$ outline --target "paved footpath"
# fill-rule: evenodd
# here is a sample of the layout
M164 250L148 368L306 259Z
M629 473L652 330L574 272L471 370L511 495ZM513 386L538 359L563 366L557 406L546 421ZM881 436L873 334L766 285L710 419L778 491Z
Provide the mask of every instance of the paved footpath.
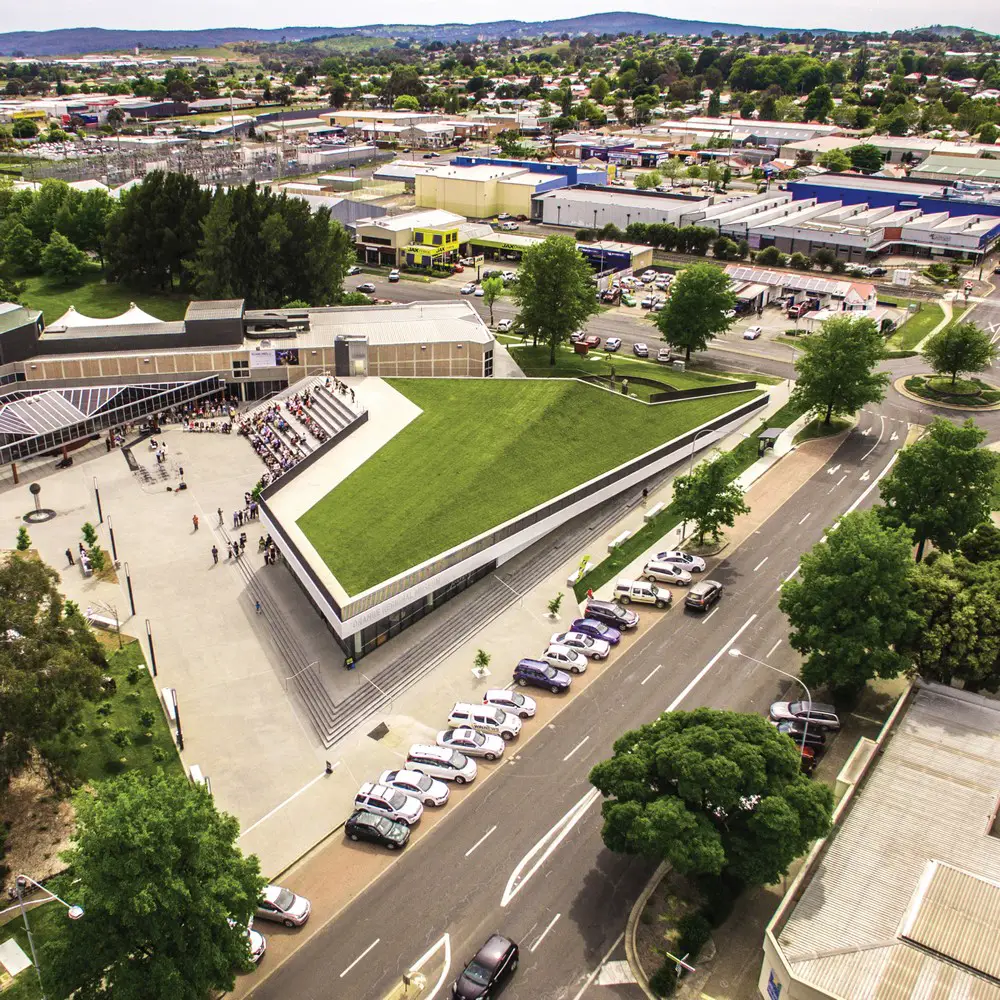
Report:
M360 733L349 747L338 746L337 770L326 780L340 782L352 797L359 781L376 778L381 769L399 765L401 756L415 738L432 740L434 729L418 722L422 717L443 720L451 703L460 698L478 700L487 684L506 685L511 663L545 644L552 632L569 624L578 609L573 603L554 621L543 612L551 595L566 588L564 565L434 670L434 684L423 683L400 697L389 713L377 717L388 726L391 738L375 741ZM305 927L291 932L269 926L267 964L257 974L240 978L233 996L244 997L272 974L388 869L394 859L386 853L358 849L336 832L279 876L282 883L310 897L314 915ZM796 490L823 467L844 438L843 433L832 438L810 441L779 459L768 458L756 471L770 470L748 489L746 498L752 512L740 517L728 534L729 544L722 556L727 557L794 494ZM461 810L467 812L466 800L481 801L479 788L490 783L499 766L480 763L480 776L471 787L452 789L452 803L444 810L428 810L413 835L417 841ZM538 698L538 714L519 739L518 752L538 733L547 730L564 707L602 675L602 668L594 664L586 674L575 678L570 698L554 699ZM493 655L493 677L485 683L473 677L470 670L476 648L484 648ZM646 615L637 633L624 637L617 655L642 642L660 616ZM339 819L340 823L350 812L349 798ZM302 800L310 801L311 789L303 793ZM622 528L607 533L610 540ZM633 516L641 523L641 509Z

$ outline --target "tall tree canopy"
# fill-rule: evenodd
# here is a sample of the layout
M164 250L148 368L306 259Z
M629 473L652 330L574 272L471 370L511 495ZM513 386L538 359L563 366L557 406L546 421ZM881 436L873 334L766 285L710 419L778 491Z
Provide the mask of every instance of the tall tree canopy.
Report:
M232 990L237 972L250 966L245 932L263 885L256 856L244 857L237 846L240 825L234 817L217 811L209 791L182 776L156 771L151 774L132 772L100 784L93 793L84 791L77 798L77 824L72 846L63 856L73 870L73 903L84 907L85 918L73 923L54 945L50 976L60 996L72 996L85 1000L143 1000L169 997L178 1000L202 1000L214 992Z
M791 862L829 830L833 798L828 786L810 781L801 773L799 748L760 716L702 708L693 711L664 713L656 721L626 733L615 742L613 756L593 767L589 780L604 794L602 839L611 850L669 861L682 874L731 874L750 884L770 884L786 873Z
M953 548L959 539L987 520L998 503L997 489L1000 472L1000 454L981 447L987 433L970 418L959 426L942 418L936 418L920 440L901 451L893 469L880 485L881 496L887 505L880 511L888 523L905 525L911 529L917 544L916 560L922 559L926 542L931 541L937 548L947 551Z
M555 365L557 347L583 326L587 319L598 310L595 287L592 281L593 271L577 249L575 241L571 237L549 236L541 243L525 250L517 281L511 292L519 310L517 323L525 333L547 344L550 349L550 364Z
M735 308L736 299L728 275L717 265L705 262L693 264L681 271L673 286L665 307L656 316L656 323L664 340L673 347L684 350L689 360L692 352L705 350L711 340L728 329L734 319L730 314Z
M796 364L797 380L791 398L807 410L823 415L824 423L829 425L834 415L852 414L868 403L882 401L891 376L876 371L876 367L885 357L884 341L874 321L869 318L845 315L829 319L824 323L820 332L803 340Z
M988 334L972 321L968 321L947 326L928 340L923 349L923 355L937 373L950 375L953 387L959 375L982 371L991 365L997 355L997 350Z

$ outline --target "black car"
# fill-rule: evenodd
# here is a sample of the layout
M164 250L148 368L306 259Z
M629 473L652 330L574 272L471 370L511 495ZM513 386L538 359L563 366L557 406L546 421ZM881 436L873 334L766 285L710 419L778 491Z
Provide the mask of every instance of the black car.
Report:
M589 599L584 610L584 617L595 620L619 630L635 628L639 621L639 615L635 612L622 606L616 602Z
M707 611L720 597L724 587L720 582L712 580L703 580L691 585L685 597L685 606L697 611Z
M384 846L391 850L399 849L407 844L410 834L410 828L406 825L364 810L356 810L345 824L345 834L353 841L364 840Z
M518 965L519 951L517 944L497 933L490 936L474 957L468 963L452 986L452 997L456 1000L487 1000L494 997L516 970Z
M803 723L795 721L777 723L777 728L779 732L789 736L797 745L803 745L803 737L805 735L804 746L813 748L820 753L825 746L826 738L822 730L815 726L809 727L807 730Z
M555 694L566 690L570 687L572 679L568 673L553 667L544 661L526 658L519 661L513 672L513 680L521 686L530 685L547 689Z

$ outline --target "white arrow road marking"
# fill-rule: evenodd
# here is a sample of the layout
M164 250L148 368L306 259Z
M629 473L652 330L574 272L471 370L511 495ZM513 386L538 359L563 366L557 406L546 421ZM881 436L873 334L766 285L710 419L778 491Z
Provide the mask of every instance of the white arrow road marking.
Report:
M878 446L882 438L885 428L885 418L880 415L880 428L878 436L875 443L873 445L862 457L861 461L863 462L867 460L867 459Z
M826 470L829 475L834 475L838 471L839 471L842 465L839 464Z
M862 432L861 430L861 436L865 437L869 436L871 432L871 428L870 427L866 427Z
M602 796L596 788L591 788L536 844L520 861L510 876L501 899L501 907L506 907L530 879L549 858L594 803Z
M899 437L899 436L897 432L893 432L890 437L890 442L898 441Z
M859 478L859 481L863 482L867 482L870 478L870 471L866 470Z

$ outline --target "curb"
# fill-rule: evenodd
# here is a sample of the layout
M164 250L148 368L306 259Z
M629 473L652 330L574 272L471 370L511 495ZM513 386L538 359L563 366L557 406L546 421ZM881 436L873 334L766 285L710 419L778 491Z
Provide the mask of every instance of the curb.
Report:
M931 400L916 394L906 388L904 384L907 379L912 378L913 374L901 377L893 382L893 387L898 393L906 398L925 405L970 414L982 412L990 412L1000 410L1000 402L995 403L984 406L967 406Z
M642 912L649 898L672 867L669 862L663 861L658 867L641 893L629 914L624 937L626 959L639 987L649 1000L659 1000L650 988L648 978L637 958L635 941L638 922Z

